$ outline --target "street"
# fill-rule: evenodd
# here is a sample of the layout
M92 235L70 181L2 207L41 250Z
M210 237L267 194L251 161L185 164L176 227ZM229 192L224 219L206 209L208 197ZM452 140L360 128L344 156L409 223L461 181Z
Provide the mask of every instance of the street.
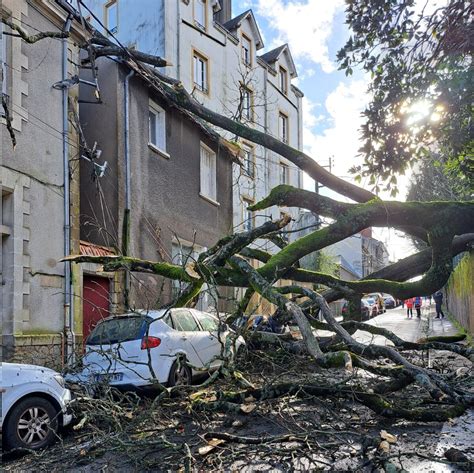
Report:
M435 309L434 304L422 306L421 319L416 318L416 312L413 308L414 315L413 318L407 318L406 308L399 307L391 309L367 322L372 325L388 329L404 340L414 342L419 339L434 336L442 336L455 335L458 331L456 327L447 319L435 319ZM357 331L354 336L359 341L365 343L374 343L383 345L392 344L383 337L370 334L366 332Z

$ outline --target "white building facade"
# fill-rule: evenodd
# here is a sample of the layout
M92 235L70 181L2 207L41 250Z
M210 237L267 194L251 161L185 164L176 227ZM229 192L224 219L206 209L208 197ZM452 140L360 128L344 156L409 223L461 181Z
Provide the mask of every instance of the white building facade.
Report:
M90 10L83 9L82 13L97 29L117 38L123 45L163 57L173 65L162 69L164 73L181 81L186 89L192 92L195 98L207 107L226 116L236 118L250 126L279 138L298 150L302 148L302 92L290 82L298 75L287 44L263 54L263 41L251 9L233 18L231 14L231 0L142 0L138 3L134 0L87 0L86 4ZM302 187L302 173L297 167L277 154L244 140L239 140L242 147L242 167L234 165L233 206L234 231L240 231L263 224L267 218L279 218L282 211L290 212L294 219L298 218L298 210L273 208L253 214L247 211L247 206L263 198L277 185L282 183ZM105 30L100 23L104 25L110 33Z

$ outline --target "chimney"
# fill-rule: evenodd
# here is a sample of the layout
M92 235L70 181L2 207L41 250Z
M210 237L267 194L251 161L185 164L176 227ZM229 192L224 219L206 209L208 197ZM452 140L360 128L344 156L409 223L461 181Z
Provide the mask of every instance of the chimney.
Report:
M219 0L219 5L220 3L221 8L218 12L214 14L214 20L219 23L222 24L226 23L228 21L232 18L232 0Z

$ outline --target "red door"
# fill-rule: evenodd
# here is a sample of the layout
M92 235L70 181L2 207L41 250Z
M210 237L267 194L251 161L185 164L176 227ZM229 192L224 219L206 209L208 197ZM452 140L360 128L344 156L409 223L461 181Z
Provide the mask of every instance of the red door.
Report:
M110 292L110 280L107 278L94 276L84 275L83 280L83 339L84 341L99 321L109 316Z

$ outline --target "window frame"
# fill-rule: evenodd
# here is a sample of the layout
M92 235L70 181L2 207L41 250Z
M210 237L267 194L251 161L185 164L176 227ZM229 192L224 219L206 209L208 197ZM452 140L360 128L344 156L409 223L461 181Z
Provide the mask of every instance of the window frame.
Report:
M286 97L288 94L288 73L287 69L282 66L279 66L279 89Z
M252 122L254 121L254 105L253 90L245 85L241 84L240 89L243 93L242 94L242 118L245 118L247 121ZM249 106L245 106L247 101Z
M0 49L0 67L2 75L2 81L0 93L4 96L8 105L10 105L11 91L13 82L12 77L12 72L10 64L12 59L11 55L12 47L12 36L3 34L5 32L9 32L10 29L4 23L0 23L1 46ZM0 117L5 117L6 115L4 109L0 105ZM10 110L10 115L12 115L14 111ZM4 9L1 13L5 13Z
M209 58L197 50L193 48L192 51L192 71L193 87L202 93L206 95L210 95L210 67ZM200 84L196 82L196 60L200 60L204 64L205 86L201 86Z
M104 6L104 7L105 26L107 30L105 35L110 36L110 33L114 34L114 35L118 33L119 23L119 9L118 0L109 0ZM109 14L110 10L109 9L114 6L115 4L116 12L116 26L112 29L110 28L109 21Z
M251 38L249 38L245 33L241 33L241 59L243 64L248 67L252 67L253 61L253 44ZM247 55L243 53L248 50L248 62L245 57ZM244 47L244 41L248 43L248 49Z
M254 179L255 177L256 164L255 161L255 147L245 142L242 145L242 150L247 156L243 155L244 163L243 172L248 178ZM247 162L251 164L251 170L249 170L249 166L247 166Z
M211 148L201 141L200 144L200 188L199 195L212 203L218 204L217 197L217 153ZM203 168L203 150L213 156L213 167L212 171L213 181L211 184L211 187L214 192L214 195L210 195L205 192L203 188L204 177Z
M153 149L167 155L166 130L166 111L161 107L151 100L150 99L148 109L148 145ZM151 139L151 124L150 117L151 113L155 115L155 134L156 144ZM161 136L163 143L160 143L159 136ZM163 122L160 128L159 122ZM157 120L158 117L163 117ZM161 133L158 132L161 130Z
M288 144L289 142L289 118L287 114L281 111L279 111L278 124L278 132L279 138L283 143ZM284 124L284 126L281 125ZM282 132L285 131L285 133Z
M290 172L289 165L285 163L282 161L280 161L279 166L279 180L280 184L284 185L288 185L289 184Z
M250 197L246 196L242 196L242 223L244 231L250 231L254 229L256 225L255 219L255 215L250 211L248 209L249 206L254 204L255 200Z
M193 0L193 21L195 26L200 29L204 31L207 31L208 18L207 7L207 0ZM203 25L197 20L196 15L196 10L197 12L196 4L199 3L203 6L204 12L204 25Z

